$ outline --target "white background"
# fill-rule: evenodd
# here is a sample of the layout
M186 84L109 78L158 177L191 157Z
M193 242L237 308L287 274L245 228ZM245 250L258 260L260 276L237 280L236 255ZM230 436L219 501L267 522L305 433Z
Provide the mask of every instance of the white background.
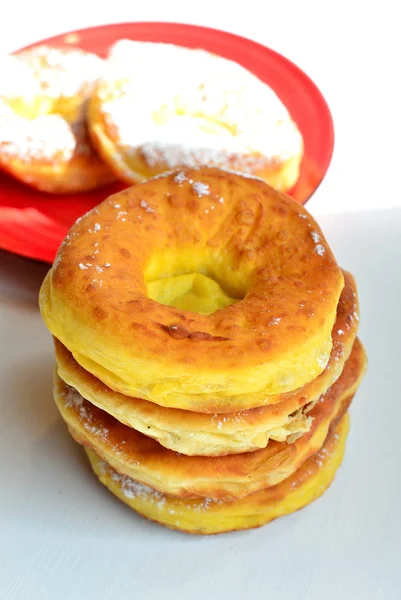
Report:
M335 155L327 177L307 207L316 215L341 265L352 271L358 282L361 305L361 336L369 356L369 370L352 408L352 426L345 461L327 495L307 509L256 531L197 539L172 532L141 520L99 486L91 475L80 450L70 440L51 400L52 344L38 313L37 294L46 266L0 252L0 598L10 600L118 600L122 599L241 600L255 597L284 600L399 600L401 596L400 442L401 404L400 358L401 354L401 196L398 182L401 162L400 22L396 15L397 1L267 1L170 1L52 2L40 0L27 3L9 1L0 19L0 51L10 51L39 39L81 27L128 20L167 20L207 25L245 35L273 48L297 63L319 85L333 112L336 135Z

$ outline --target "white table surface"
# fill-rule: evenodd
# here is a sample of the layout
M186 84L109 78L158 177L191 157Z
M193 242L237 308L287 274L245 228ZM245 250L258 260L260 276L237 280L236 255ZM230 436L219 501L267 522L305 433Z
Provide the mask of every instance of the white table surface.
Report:
M10 51L35 40L79 27L129 20L167 20L209 25L251 37L290 57L314 79L329 102L335 122L336 148L329 174L307 207L318 219L341 264L356 274L361 302L361 337L366 345L370 362L368 374L352 408L352 428L345 461L332 487L323 498L305 510L256 531L200 539L174 533L141 520L99 486L90 474L81 453L68 438L51 399L52 346L37 309L37 293L47 266L0 252L0 599L35 600L153 598L193 600L260 597L308 600L395 600L401 598L400 448L401 394L400 358L401 354L401 196L398 184L400 170L401 96L398 84L401 47L394 2L274 2L248 0L237 10L232 2L128 2L120 0L90 6L74 0L64 4L39 0L34 3L9 2L0 22L0 51Z

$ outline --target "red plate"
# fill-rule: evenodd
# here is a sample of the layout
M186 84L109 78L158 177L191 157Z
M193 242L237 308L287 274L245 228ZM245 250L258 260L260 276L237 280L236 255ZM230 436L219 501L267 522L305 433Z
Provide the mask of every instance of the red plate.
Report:
M116 24L80 30L38 42L30 47L43 43L54 46L76 46L106 56L109 46L119 39L128 38L142 41L167 42L189 47L200 47L236 61L253 72L276 92L286 106L302 132L305 146L305 153L299 181L290 194L301 203L305 203L314 192L325 175L331 159L334 141L333 123L329 109L321 93L312 81L295 65L279 54L257 43L242 37L217 30L184 24L149 22ZM60 243L75 220L122 185L100 189L94 192L64 196L51 195L35 191L1 174L0 179L0 247L24 256L51 263Z

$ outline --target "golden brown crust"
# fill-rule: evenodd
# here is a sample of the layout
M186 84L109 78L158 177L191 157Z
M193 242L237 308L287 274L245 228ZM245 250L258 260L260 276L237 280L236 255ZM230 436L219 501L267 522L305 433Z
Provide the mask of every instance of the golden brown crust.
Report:
M221 399L220 412L246 409L266 403L251 395L260 392L266 395L290 391L302 386L324 370L332 346L330 336L343 283L343 276L319 227L308 213L294 201L270 188L261 181L214 169L202 168L164 176L116 194L81 219L70 231L42 288L41 297L42 314L51 332L72 352L79 363L113 389L132 396L139 396L161 405L198 411L208 411L208 398ZM207 316L159 304L147 297L145 280L169 275L177 266L183 271L190 269L208 272L243 300ZM235 396L248 393L247 401L236 406Z
M296 391L272 397L269 405L239 412L206 414L165 407L137 398L131 398L111 390L77 363L73 356L58 340L54 339L58 373L65 382L76 389L84 398L110 414L123 423L155 439L166 448L188 455L220 456L250 451L265 447L270 439L281 441L295 438L310 429L310 417L303 407L317 400L334 382L339 376L350 353L355 339L358 323L354 316L359 311L355 280L349 273L343 271L345 283L337 310L337 318L332 331L333 346L327 367L318 377Z
M76 441L91 448L117 471L156 489L160 492L185 498L200 496L216 499L230 499L243 497L258 490L275 485L290 475L306 460L320 449L329 430L346 411L364 373L366 358L362 345L356 340L352 354L346 363L342 374L333 386L323 395L310 412L313 422L310 430L291 444L271 441L266 448L250 453L220 457L185 456L166 449L153 440L126 426L85 400L56 377L55 398L58 407Z
M138 483L126 476L122 476L95 454L94 450L85 449L93 469L101 482L118 498L144 517L173 529L193 534L213 534L259 527L277 518L298 510L321 496L331 483L342 461L349 427L349 418L347 413L329 434L319 452L310 458L294 473L276 486L261 490L242 499L230 502L214 501L209 498L193 499L182 499L162 494Z

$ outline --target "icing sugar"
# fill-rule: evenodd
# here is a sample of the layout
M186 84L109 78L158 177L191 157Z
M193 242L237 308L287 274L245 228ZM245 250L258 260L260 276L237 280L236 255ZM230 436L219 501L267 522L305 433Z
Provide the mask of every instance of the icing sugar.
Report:
M140 498L147 502L155 505L160 509L164 508L166 500L166 496L162 493L149 486L138 482L126 475L121 474L116 471L105 462L101 461L99 465L102 471L104 472L108 471L112 480L120 486L123 493L128 499ZM204 499L196 501L192 505L192 509L198 512L207 510L217 504L222 504L222 500L214 500L210 498L204 498ZM175 509L169 506L168 511L171 514L175 514Z
M127 151L140 152L148 166L154 167L162 162L167 168L212 164L222 167L238 166L242 172L244 155L248 158L244 168L251 170L269 161L282 160L297 154L301 150L302 138L283 104L269 87L248 71L236 63L201 50L192 50L167 44L157 44L122 40L112 47L104 77L98 89L99 97L104 100L102 110L107 123L115 127L121 144ZM153 65L158 74L158 78L149 78L148 74ZM169 69L160 70L160 60L173 66ZM140 93L136 83L139 79L142 83Z
M215 505L219 504L223 504L221 500L215 500L211 498L205 498L203 499L198 501L192 505L192 509L197 512L207 511L207 510Z
M98 457L98 467L102 474L109 473L111 479L119 485L124 495L129 499L138 498L142 498L152 503L158 503L160 508L164 505L165 499L163 494L144 484L137 482L130 477L119 473L112 468L109 464Z
M149 206L149 205L145 200L141 200L140 203L140 207L144 209L146 212L151 213L155 212L154 209Z
M323 256L325 253L325 249L323 245L321 244L317 244L315 247L315 251L318 255Z
M39 82L41 90L51 97L70 97L83 92L87 92L95 80L101 75L104 63L97 55L73 48L65 49L49 47L42 45L22 52L15 57L31 70L34 79Z
M174 181L179 184L182 184L187 179L185 174L183 172L179 172L174 178Z
M326 367L330 357L330 353L327 351L325 351L317 357L317 361L318 365L322 368L324 368Z
M241 160L240 154L231 154L227 151L221 149L221 142L217 140L213 140L208 138L199 140L200 146L196 146L196 135L192 136L189 140L189 144L181 143L173 143L167 139L163 141L159 139L156 141L145 141L148 137L145 131L142 142L138 136L135 143L135 135L123 140L124 146L133 148L132 152L135 153L139 150L146 163L149 167L153 168L161 163L166 165L166 167L172 169L178 166L196 167L201 164L203 165L212 164L216 166L227 166L231 160L237 162ZM163 137L171 139L178 138L174 126L165 127L163 131L154 134L161 138ZM259 157L253 161L261 165L263 161ZM217 142L218 149L211 147L212 141ZM126 134L123 127L118 128L120 133ZM117 119L121 119L121 115Z
M77 146L75 137L71 126L61 117L57 115L44 115L30 121L13 114L4 122L0 124L0 143L1 153L11 158L16 157L26 160L38 159L37 160L53 161L57 159L65 161L71 159Z
M40 82L32 76L32 70L25 64L15 56L2 56L0 59L0 71L1 75L0 82L0 98L5 97L13 100L19 98L26 98L26 102L31 103L35 96L40 90Z
M87 410L83 397L71 386L66 386L66 390L64 393L64 398L65 406L74 408L78 412L80 420L83 424L84 428L92 434L104 441L106 440L109 434L108 430L102 426L98 426L94 421L91 412Z
M119 473L113 470L111 473L111 478L120 485L125 496L130 499L137 498L142 498L153 504L153 503L157 503L160 509L164 505L165 499L163 494L144 484L137 482L130 477Z
M192 186L192 188L199 198L200 197L206 196L210 194L210 190L209 185L205 184L201 182L194 182ZM213 208L215 207L210 207Z
M0 83L0 144L1 154L9 159L18 158L25 161L69 161L75 154L88 155L92 152L87 130L85 102L101 72L103 61L95 55L74 49L64 50L40 46L21 53L14 57L6 57L0 61L1 66L7 65L6 74L10 73L9 77L2 76ZM38 113L36 118L28 119L13 110L18 108L14 101L22 97L23 105L31 110L33 106ZM73 106L68 105L70 112L75 110L75 114L69 123L58 111L62 111L59 99L72 99Z

